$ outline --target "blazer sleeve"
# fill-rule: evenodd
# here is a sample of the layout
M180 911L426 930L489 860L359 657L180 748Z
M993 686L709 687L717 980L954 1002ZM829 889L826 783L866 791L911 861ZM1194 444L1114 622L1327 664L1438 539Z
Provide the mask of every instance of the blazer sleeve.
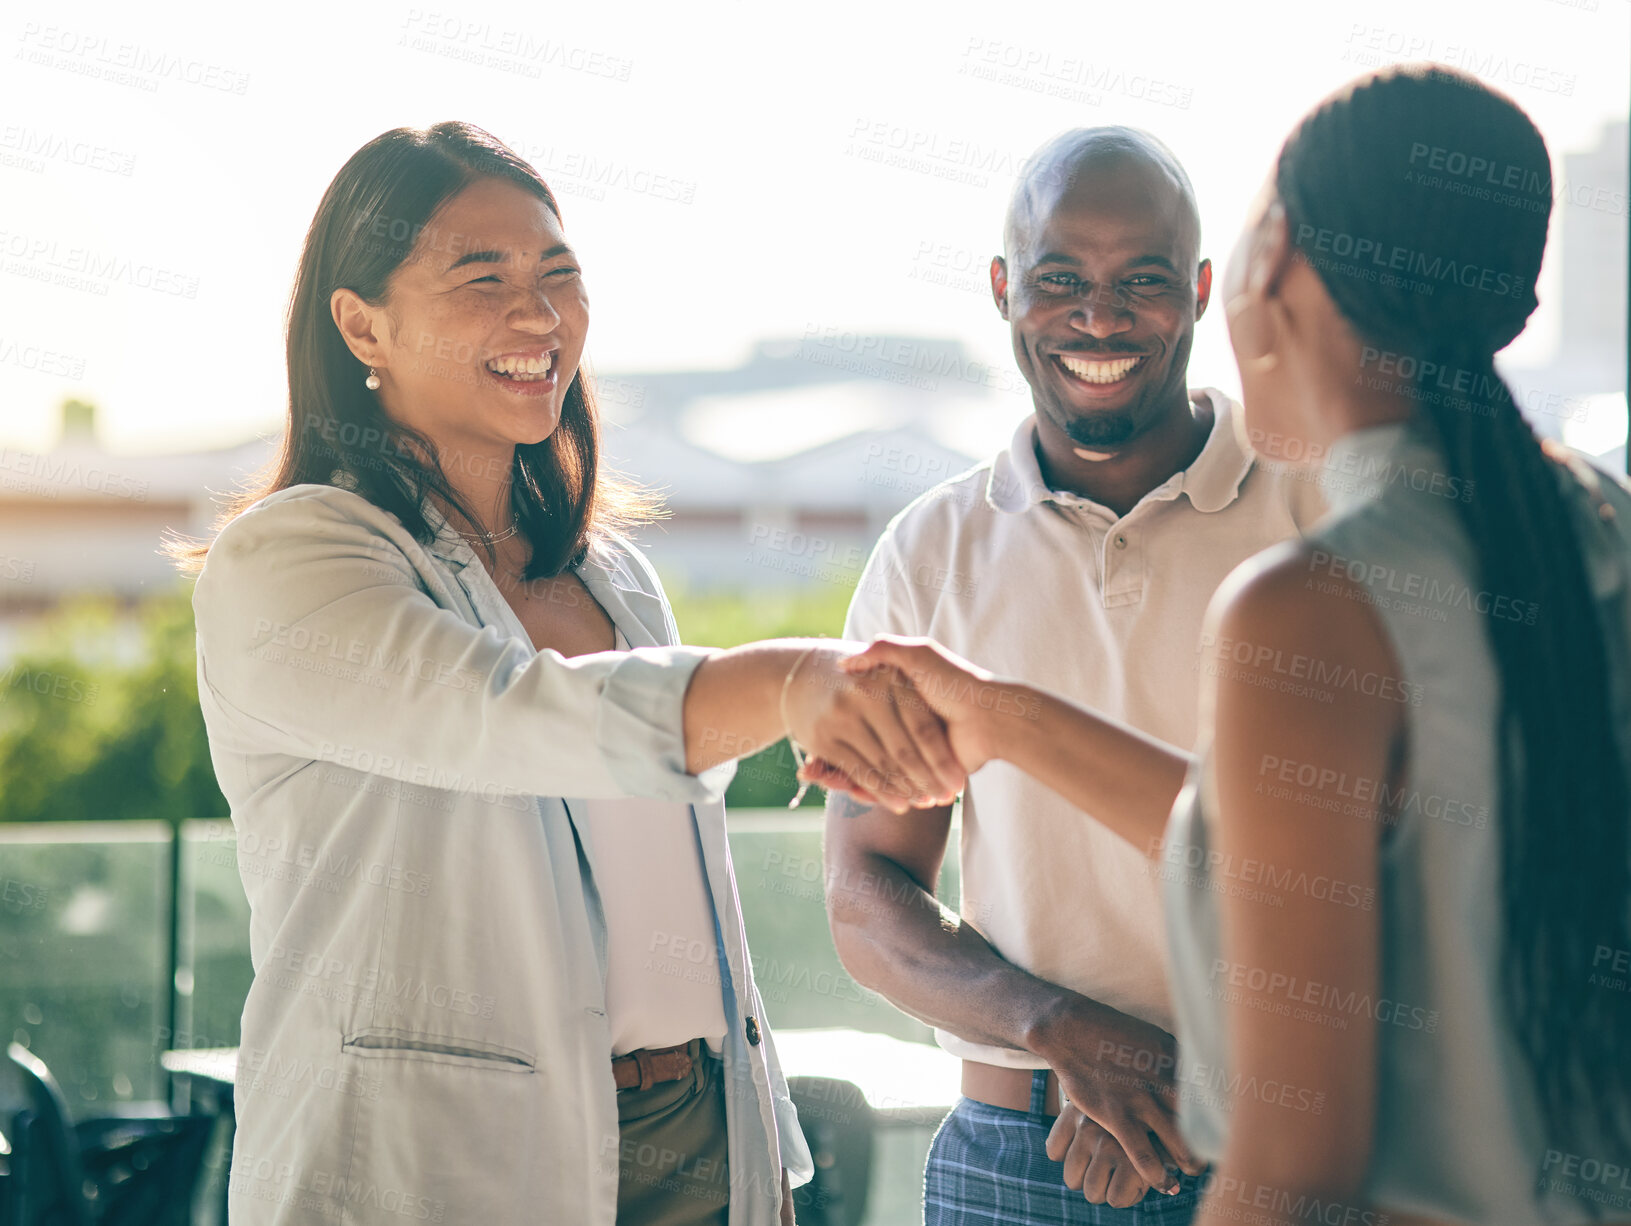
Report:
M727 766L692 777L686 771L681 704L691 675L711 651L672 645L566 658L469 623L431 599L401 543L379 521L397 522L355 494L316 485L285 491L248 509L223 529L211 548L194 592L201 698L212 733L244 748L330 762L432 787L602 798L634 796L698 804L718 799L731 774Z

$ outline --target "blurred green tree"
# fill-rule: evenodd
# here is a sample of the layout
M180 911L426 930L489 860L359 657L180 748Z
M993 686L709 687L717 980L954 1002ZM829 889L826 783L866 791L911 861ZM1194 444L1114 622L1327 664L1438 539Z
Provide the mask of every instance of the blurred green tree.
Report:
M228 808L215 782L197 696L190 588L180 587L144 600L128 615L110 598L85 597L68 603L35 626L12 658L0 666L0 821L151 819L168 821L224 815Z

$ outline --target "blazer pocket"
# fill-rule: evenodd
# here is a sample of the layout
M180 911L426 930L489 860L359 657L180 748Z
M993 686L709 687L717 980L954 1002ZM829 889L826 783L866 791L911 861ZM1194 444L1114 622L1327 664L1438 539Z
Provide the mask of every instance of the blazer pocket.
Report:
M536 1060L533 1055L514 1049L453 1036L375 1027L342 1036L342 1053L364 1058L408 1059L514 1073L531 1074L536 1072Z

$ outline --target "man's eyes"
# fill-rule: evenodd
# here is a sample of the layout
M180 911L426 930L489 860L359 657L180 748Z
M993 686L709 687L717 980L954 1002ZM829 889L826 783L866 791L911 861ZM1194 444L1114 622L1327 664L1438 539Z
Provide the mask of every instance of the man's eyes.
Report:
M1036 279L1037 284L1047 290L1079 293L1087 283L1075 275L1066 273L1054 273L1040 275ZM1129 288L1143 290L1164 288L1167 284L1166 279L1158 275L1148 274L1137 274L1125 279L1121 285Z

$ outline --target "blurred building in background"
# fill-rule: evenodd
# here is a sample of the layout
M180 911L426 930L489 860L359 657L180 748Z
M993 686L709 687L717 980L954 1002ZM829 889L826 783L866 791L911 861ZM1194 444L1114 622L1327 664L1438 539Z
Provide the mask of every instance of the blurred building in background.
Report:
M1626 277L1628 245L1628 148L1631 132L1624 121L1605 125L1595 148L1564 154L1564 181L1557 189L1560 245L1564 291L1561 302L1561 335L1556 361L1561 376L1572 375L1583 392L1624 390L1627 325Z
M1562 180L1554 184L1555 201L1549 238L1560 264L1559 341L1547 363L1529 368L1499 364L1522 406L1542 437L1558 438L1594 458L1601 467L1625 473L1628 219L1631 197L1628 191L1628 124L1624 121L1605 124L1594 147L1564 154Z
M228 489L271 455L271 444L257 438L226 450L160 455L109 454L98 442L92 406L72 401L64 405L62 434L56 447L45 453L0 446L0 659L12 650L19 627L73 595L95 591L131 601L177 583L177 571L158 550L167 531L202 533L215 516L210 492Z
M599 379L605 464L662 493L670 516L642 531L640 539L667 582L695 589L759 590L821 582L853 585L879 531L905 503L998 446L1029 406L1014 390L1018 377L971 362L955 342L836 333L758 345L746 363L732 370L632 373ZM277 438L259 436L227 449L160 455L109 454L97 442L92 406L68 402L59 444L45 453L0 448L0 658L12 648L19 627L72 594L97 591L131 602L177 583L176 570L159 550L166 533L206 534L224 497L239 489L275 457Z
M731 370L625 374L601 380L606 463L663 493L671 517L639 535L665 582L700 589L757 590L821 582L854 584L874 542L892 516L918 495L1001 447L1030 406L1028 390L1015 372L972 361L956 342L835 332L757 344L747 363Z

